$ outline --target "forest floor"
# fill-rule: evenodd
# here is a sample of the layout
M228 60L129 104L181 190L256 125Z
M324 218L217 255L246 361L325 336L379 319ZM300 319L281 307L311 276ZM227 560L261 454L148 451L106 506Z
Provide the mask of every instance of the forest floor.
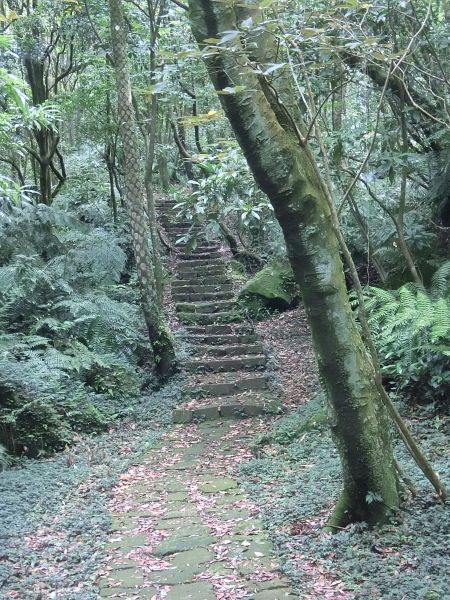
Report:
M277 357L279 386L289 409L288 416L171 427L171 413L180 396L177 382L130 408L130 419L103 436L81 438L77 446L53 458L39 461L27 461L0 476L0 598L27 600L92 600L99 597L99 588L123 598L214 598L230 600L237 598L282 598L292 590L298 598L343 600L373 598L393 600L433 600L449 598L449 542L450 520L448 508L441 506L400 445L396 455L417 486L418 496L409 500L391 525L371 531L357 525L330 537L321 528L340 489L339 460L325 428L317 427L298 435L298 424L308 417L309 399L317 387L311 343L301 308L271 317L255 325L270 354ZM448 420L417 410L407 415L412 427L442 478L449 482ZM189 561L184 560L185 576L197 581L191 591L171 580L178 555L171 552L191 552ZM202 550L182 546L186 537L174 535L181 526L205 538ZM117 577L119 570L129 578L126 589ZM210 565L203 578L197 566ZM169 495L171 504L170 528L167 523ZM129 591L134 587L141 589L140 597ZM181 546L169 548L174 539ZM152 585L157 572L160 581Z

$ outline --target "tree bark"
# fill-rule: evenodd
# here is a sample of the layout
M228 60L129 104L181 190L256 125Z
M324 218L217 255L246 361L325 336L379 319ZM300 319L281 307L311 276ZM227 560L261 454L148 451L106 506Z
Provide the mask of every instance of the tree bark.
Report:
M163 303L164 283L164 275L162 265L155 204L154 200L153 177L153 170L155 155L155 149L157 129L158 109L158 102L157 95L152 94L151 98L147 107L148 126L146 132L146 149L145 172L144 179L147 198L147 209L149 228L153 250L153 264L157 297L158 302L161 307ZM150 53L150 84L154 85L155 81L156 59L155 49L156 44L157 31L153 25L152 45Z
M26 149L36 160L39 170L39 180L40 202L47 205L51 205L53 199L57 194L64 183L66 178L65 169L62 155L57 152L60 139L56 130L52 126L33 127L33 136L36 143L36 150L30 148ZM44 59L38 55L34 55L30 52L24 54L23 61L27 79L31 89L33 106L43 105L50 97L48 86L46 80ZM56 176L57 186L52 186L52 172ZM60 169L55 166L55 157L59 159ZM39 32L35 27L33 33L39 37Z
M149 336L155 359L157 372L161 380L167 379L175 370L175 355L170 333L157 300L152 263L152 250L147 228L145 209L145 191L140 172L138 137L134 116L127 56L126 30L120 0L110 0L111 28L111 35L117 84L119 125L122 139L124 158L124 183L126 203L130 221L133 248L141 293L141 301Z
M220 93L219 98L259 186L270 198L276 216L282 228L292 268L301 290L311 329L321 380L329 402L332 433L340 455L344 487L329 523L330 528L340 527L351 522L365 521L371 524L383 522L399 504L399 486L390 439L387 417L374 381L371 362L360 336L348 300L342 263L323 184L317 175L317 167L313 162L312 154L302 141L303 123L294 120L269 80L254 69L238 36L222 45L224 50L207 53L205 60L216 91L242 86L244 91L236 93ZM220 37L220 32L237 30L239 22L231 5L210 0L189 0L192 30L201 48L205 47L204 39Z

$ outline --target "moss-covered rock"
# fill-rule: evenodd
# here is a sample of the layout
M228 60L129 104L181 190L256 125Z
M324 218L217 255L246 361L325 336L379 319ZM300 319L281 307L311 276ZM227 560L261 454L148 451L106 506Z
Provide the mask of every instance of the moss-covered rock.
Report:
M297 306L299 299L299 290L295 283L291 267L286 259L281 259L271 262L267 265L245 284L239 295L239 300L241 304L255 316L263 309L270 310L284 310Z

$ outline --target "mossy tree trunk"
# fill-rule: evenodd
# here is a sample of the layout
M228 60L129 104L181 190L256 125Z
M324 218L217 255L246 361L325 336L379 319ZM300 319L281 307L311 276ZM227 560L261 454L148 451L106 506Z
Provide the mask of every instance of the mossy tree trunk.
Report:
M296 280L300 286L311 329L320 375L330 405L332 433L341 458L344 488L329 523L332 527L344 526L350 522L365 521L371 524L382 522L399 504L398 482L390 439L387 417L375 385L370 359L359 334L347 296L343 267L324 189L309 149L302 141L302 132L306 130L297 113L294 121L286 108L291 102L285 100L286 86L279 95L269 80L255 66L254 58L248 56L238 35L224 44L220 51L205 52L205 59L211 79L217 91L239 89L237 93L220 93L219 98L259 186L269 197L284 234L289 257ZM221 32L237 30L241 17L230 4L208 0L189 0L192 30L201 48L205 48L204 40L221 37Z
M140 162L138 136L133 112L131 88L127 57L126 31L120 0L110 0L111 30L112 45L117 84L119 126L122 140L124 159L124 177L125 199L130 221L133 249L141 292L142 306L158 373L161 379L165 379L175 370L175 355L170 333L158 301L153 272L151 240L149 237L145 210L146 194L140 171Z

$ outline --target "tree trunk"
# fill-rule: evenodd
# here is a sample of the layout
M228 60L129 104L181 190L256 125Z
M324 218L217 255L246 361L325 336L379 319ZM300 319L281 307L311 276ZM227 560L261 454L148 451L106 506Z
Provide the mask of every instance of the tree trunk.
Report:
M170 186L170 176L167 163L167 157L160 151L157 157L157 162L159 175L159 179L161 187L163 191L167 191Z
M131 89L127 58L126 31L120 0L110 0L111 26L111 35L117 83L119 125L122 138L124 156L125 188L126 205L129 214L133 248L141 291L142 306L159 377L164 380L173 373L175 366L175 355L170 333L168 329L162 312L157 301L152 264L151 248L147 230L145 210L145 191L140 172L138 136L133 111Z
M390 439L387 417L375 384L370 359L359 334L348 299L338 245L322 181L318 177L312 154L302 141L303 122L297 126L268 79L254 70L254 65L245 54L242 42L237 37L222 45L224 49L207 55L206 61L210 76L217 91L242 86L243 91L218 96L259 186L269 197L283 231L290 261L304 301L312 334L321 380L329 402L332 433L339 452L342 465L344 489L329 523L330 527L341 527L351 522L364 521L373 524L385 521L392 510L399 506L399 487ZM189 0L192 30L200 46L205 47L204 39L220 37L220 32L236 30L239 21L230 5L209 0Z
M57 152L59 141L59 136L55 128L42 126L33 128L33 136L36 143L36 150L29 148L29 153L33 155L37 163L39 170L39 180L40 202L47 205L51 205L52 201L64 183L66 178L64 163L61 154ZM39 58L26 54L23 59L28 82L31 88L33 105L38 106L43 104L49 99L49 95L45 80L45 68L44 61ZM54 188L52 185L52 171L56 177L58 182ZM59 160L60 164L60 170L54 165L56 155Z
M153 170L155 155L155 148L157 131L158 105L157 95L152 94L147 110L148 124L146 134L147 139L146 148L145 173L144 178L147 200L147 209L149 228L153 250L153 264L157 297L158 302L161 307L163 303L164 283L164 276L162 264L155 204L154 200L153 177ZM153 39L150 54L150 84L155 85L156 56L154 49L156 45L156 39Z

